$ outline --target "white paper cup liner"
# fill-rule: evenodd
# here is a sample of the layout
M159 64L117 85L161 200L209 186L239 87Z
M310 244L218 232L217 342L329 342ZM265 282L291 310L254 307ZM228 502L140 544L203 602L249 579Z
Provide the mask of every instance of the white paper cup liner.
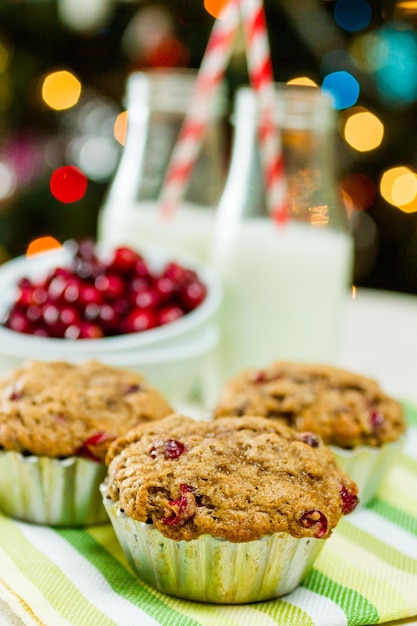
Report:
M119 507L107 494L106 486L102 485L103 502L123 551L134 572L145 582L167 594L191 600L221 604L233 604L254 602L271 599L288 593L298 586L308 574L325 543L324 539L308 538L295 538L287 533L276 533L255 541L235 543L205 535L190 541L176 541L165 537L153 525L135 521L122 512Z
M99 487L107 472L105 464L78 457L69 457L61 460L42 456L26 456L14 451L0 451L0 510L7 515L27 522L55 526L80 526L108 522L108 517L103 506Z
M405 442L405 437L403 434L397 441L384 444L380 447L362 446L349 450L334 446L330 446L335 456L337 464L351 479L355 481L359 489L359 506L366 506L375 495L384 478L397 459L402 449Z

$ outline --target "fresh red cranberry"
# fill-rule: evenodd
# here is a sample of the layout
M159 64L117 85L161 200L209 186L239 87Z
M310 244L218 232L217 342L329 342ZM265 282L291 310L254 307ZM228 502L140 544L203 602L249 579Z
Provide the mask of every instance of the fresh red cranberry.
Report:
M305 432L300 435L300 440L314 448L318 447L320 442L317 436L310 432Z
M78 301L79 297L81 282L79 278L72 276L67 279L67 284L62 293L62 297L65 302L71 303L75 303Z
M200 305L206 296L206 287L198 280L194 280L188 284L181 290L180 295L181 302L187 310L191 311Z
M115 300L113 304L116 313L120 316L124 317L130 310L130 305L128 300L124 298L120 298L122 299Z
M147 287L146 289L134 293L132 299L134 305L140 308L150 308L155 309L158 305L160 301L159 295L156 289L151 287Z
M59 317L60 312L57 306L52 304L48 303L43 307L42 306L41 314L43 321L50 327L55 325L58 323Z
M35 289L32 285L24 284L19 286L18 293L16 300L16 304L22 307L26 307L34 303L33 293Z
M16 309L12 309L9 314L6 320L5 325L12 330L22 333L31 333L33 326L31 322L27 317L24 312L20 311Z
M33 303L37 305L41 305L45 303L47 301L48 295L48 294L46 286L37 286L33 289L33 293L32 295L33 299Z
M160 302L165 302L171 298L176 292L176 287L175 283L171 278L164 276L158 278L155 282L155 288L159 295Z
M48 287L48 296L54 301L58 301L63 298L63 296L65 289L68 285L68 280L69 276L63 277L65 276L57 275L50 280Z
M163 455L165 459L177 459L187 450L184 444L176 440L172 439L168 439L166 440L159 440L155 442L152 446L150 451L150 455L152 458L156 458L161 455Z
M77 276L82 280L93 280L104 272L104 267L102 263L96 260L79 260L75 262L74 270Z
M68 306L64 306L59 309L59 319L65 328L74 324L79 324L81 321L80 312L74 307Z
M124 292L125 288L125 284L122 278L116 274L112 273L113 274L102 274L97 277L94 284L98 292L103 294L106 299L115 300L121 297Z
M300 524L306 528L315 527L315 538L322 538L326 533L328 524L326 516L318 510L313 509L305 512L300 519Z
M61 278L66 279L72 276L73 274L71 267L67 267L58 266L48 271L46 281L49 286L55 278Z
M78 242L73 241L69 244L72 248L73 256L84 260L96 260L96 246L94 241L90 239L84 239Z
M42 319L42 307L38 305L34 304L30 304L26 310L26 315L28 319L30 322L35 323Z
M97 289L94 285L84 284L81 283L79 286L79 292L78 301L81 306L85 306L90 303L99 305L103 303L103 294L97 290Z
M34 328L33 329L30 334L41 337L46 337L50 336L48 332L44 327L40 326Z
M171 279L175 284L184 285L198 278L195 271L184 267L176 262L169 262L166 266L162 275Z
M124 321L122 328L124 332L128 333L145 331L155 327L158 325L158 320L155 314L150 310L146 309L136 308L129 313Z
M108 331L108 334L115 334L118 330L120 326L120 316L117 312L114 306L110 304L104 304L98 307L98 313L96 319L96 323L100 325L105 331Z
M98 339L103 337L104 335L103 329L97 324L86 322L82 322L80 325L78 338L83 339Z
M111 260L108 266L114 271L123 273L136 271L135 270L137 263L141 261L142 257L138 253L131 249L125 246L120 246L115 249Z
M158 317L158 325L164 325L170 323L180 318L184 315L184 311L180 307L176 305L168 305L160 310Z
M99 315L100 307L100 305L96 303L89 303L85 306L84 311L84 319L87 321L91 322L96 321Z
M134 275L137 277L141 277L147 279L151 278L151 273L150 269L148 265L143 258L139 256L139 257L135 265L134 270Z
M359 499L357 495L349 491L346 487L342 486L340 493L342 501L342 511L345 516L353 512L359 503Z
M181 496L177 499L169 501L169 506L172 508L173 512L172 516L162 518L162 522L168 525L179 525L183 524L194 516L196 508L196 500L193 494L193 489L190 485L180 484Z
M140 292L147 289L150 285L151 284L150 277L138 276L135 275L129 283L131 293L135 293Z
M64 332L64 338L69 340L73 340L80 339L80 332L81 334L80 324L75 324L68 326Z

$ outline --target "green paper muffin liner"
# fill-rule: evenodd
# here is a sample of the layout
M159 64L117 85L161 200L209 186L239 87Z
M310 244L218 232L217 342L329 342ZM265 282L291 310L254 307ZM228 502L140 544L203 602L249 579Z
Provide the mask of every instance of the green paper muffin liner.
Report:
M313 538L295 538L287 533L276 533L251 542L236 543L206 535L190 541L176 541L165 537L153 525L133 520L120 510L119 504L108 496L104 483L101 487L105 507L123 551L134 572L145 582L167 594L191 600L221 604L233 604L254 602L271 599L288 593L299 585L310 571L326 540Z
M105 464L78 457L68 457L64 459L58 459L41 456L25 456L15 451L0 451L0 510L7 515L27 522L55 526L80 526L108 522L108 517L102 503L99 487L107 472Z
M405 435L402 435L399 439L394 442L390 442L378 447L362 446L349 450L334 446L330 446L335 456L338 465L351 479L355 481L359 488L359 506L365 506L374 496L383 480L397 459L405 443Z

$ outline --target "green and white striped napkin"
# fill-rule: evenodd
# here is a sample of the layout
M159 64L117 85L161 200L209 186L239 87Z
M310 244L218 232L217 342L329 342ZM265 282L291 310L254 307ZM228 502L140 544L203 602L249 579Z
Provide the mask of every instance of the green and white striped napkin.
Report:
M375 624L417 615L417 409L405 403L410 427L405 450L370 505L342 520L326 544L311 573L302 585L290 594L279 599L250 605L230 606L208 605L185 601L163 595L142 583L133 575L123 555L110 525L98 526L85 529L55 529L18 522L0 515L0 625L14 624L58 626L273 626L338 626Z

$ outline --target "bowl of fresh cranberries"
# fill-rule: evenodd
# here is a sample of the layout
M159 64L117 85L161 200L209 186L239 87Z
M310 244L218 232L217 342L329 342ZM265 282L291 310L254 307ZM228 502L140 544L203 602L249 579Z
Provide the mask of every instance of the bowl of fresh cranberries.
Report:
M172 258L167 253L151 248L141 251L125 246L105 248L88 239L79 242L67 241L60 250L28 258L19 257L0 265L0 365L4 370L5 364L14 366L22 359L35 358L47 360L62 359L77 361L89 358L123 363L123 354L129 354L128 363L142 362L134 355L141 355L153 364L158 363L159 356L151 353L158 350L166 356L169 347L181 348L196 341L203 345L202 333L215 324L214 320L221 301L222 291L219 281L210 267L191 257Z

